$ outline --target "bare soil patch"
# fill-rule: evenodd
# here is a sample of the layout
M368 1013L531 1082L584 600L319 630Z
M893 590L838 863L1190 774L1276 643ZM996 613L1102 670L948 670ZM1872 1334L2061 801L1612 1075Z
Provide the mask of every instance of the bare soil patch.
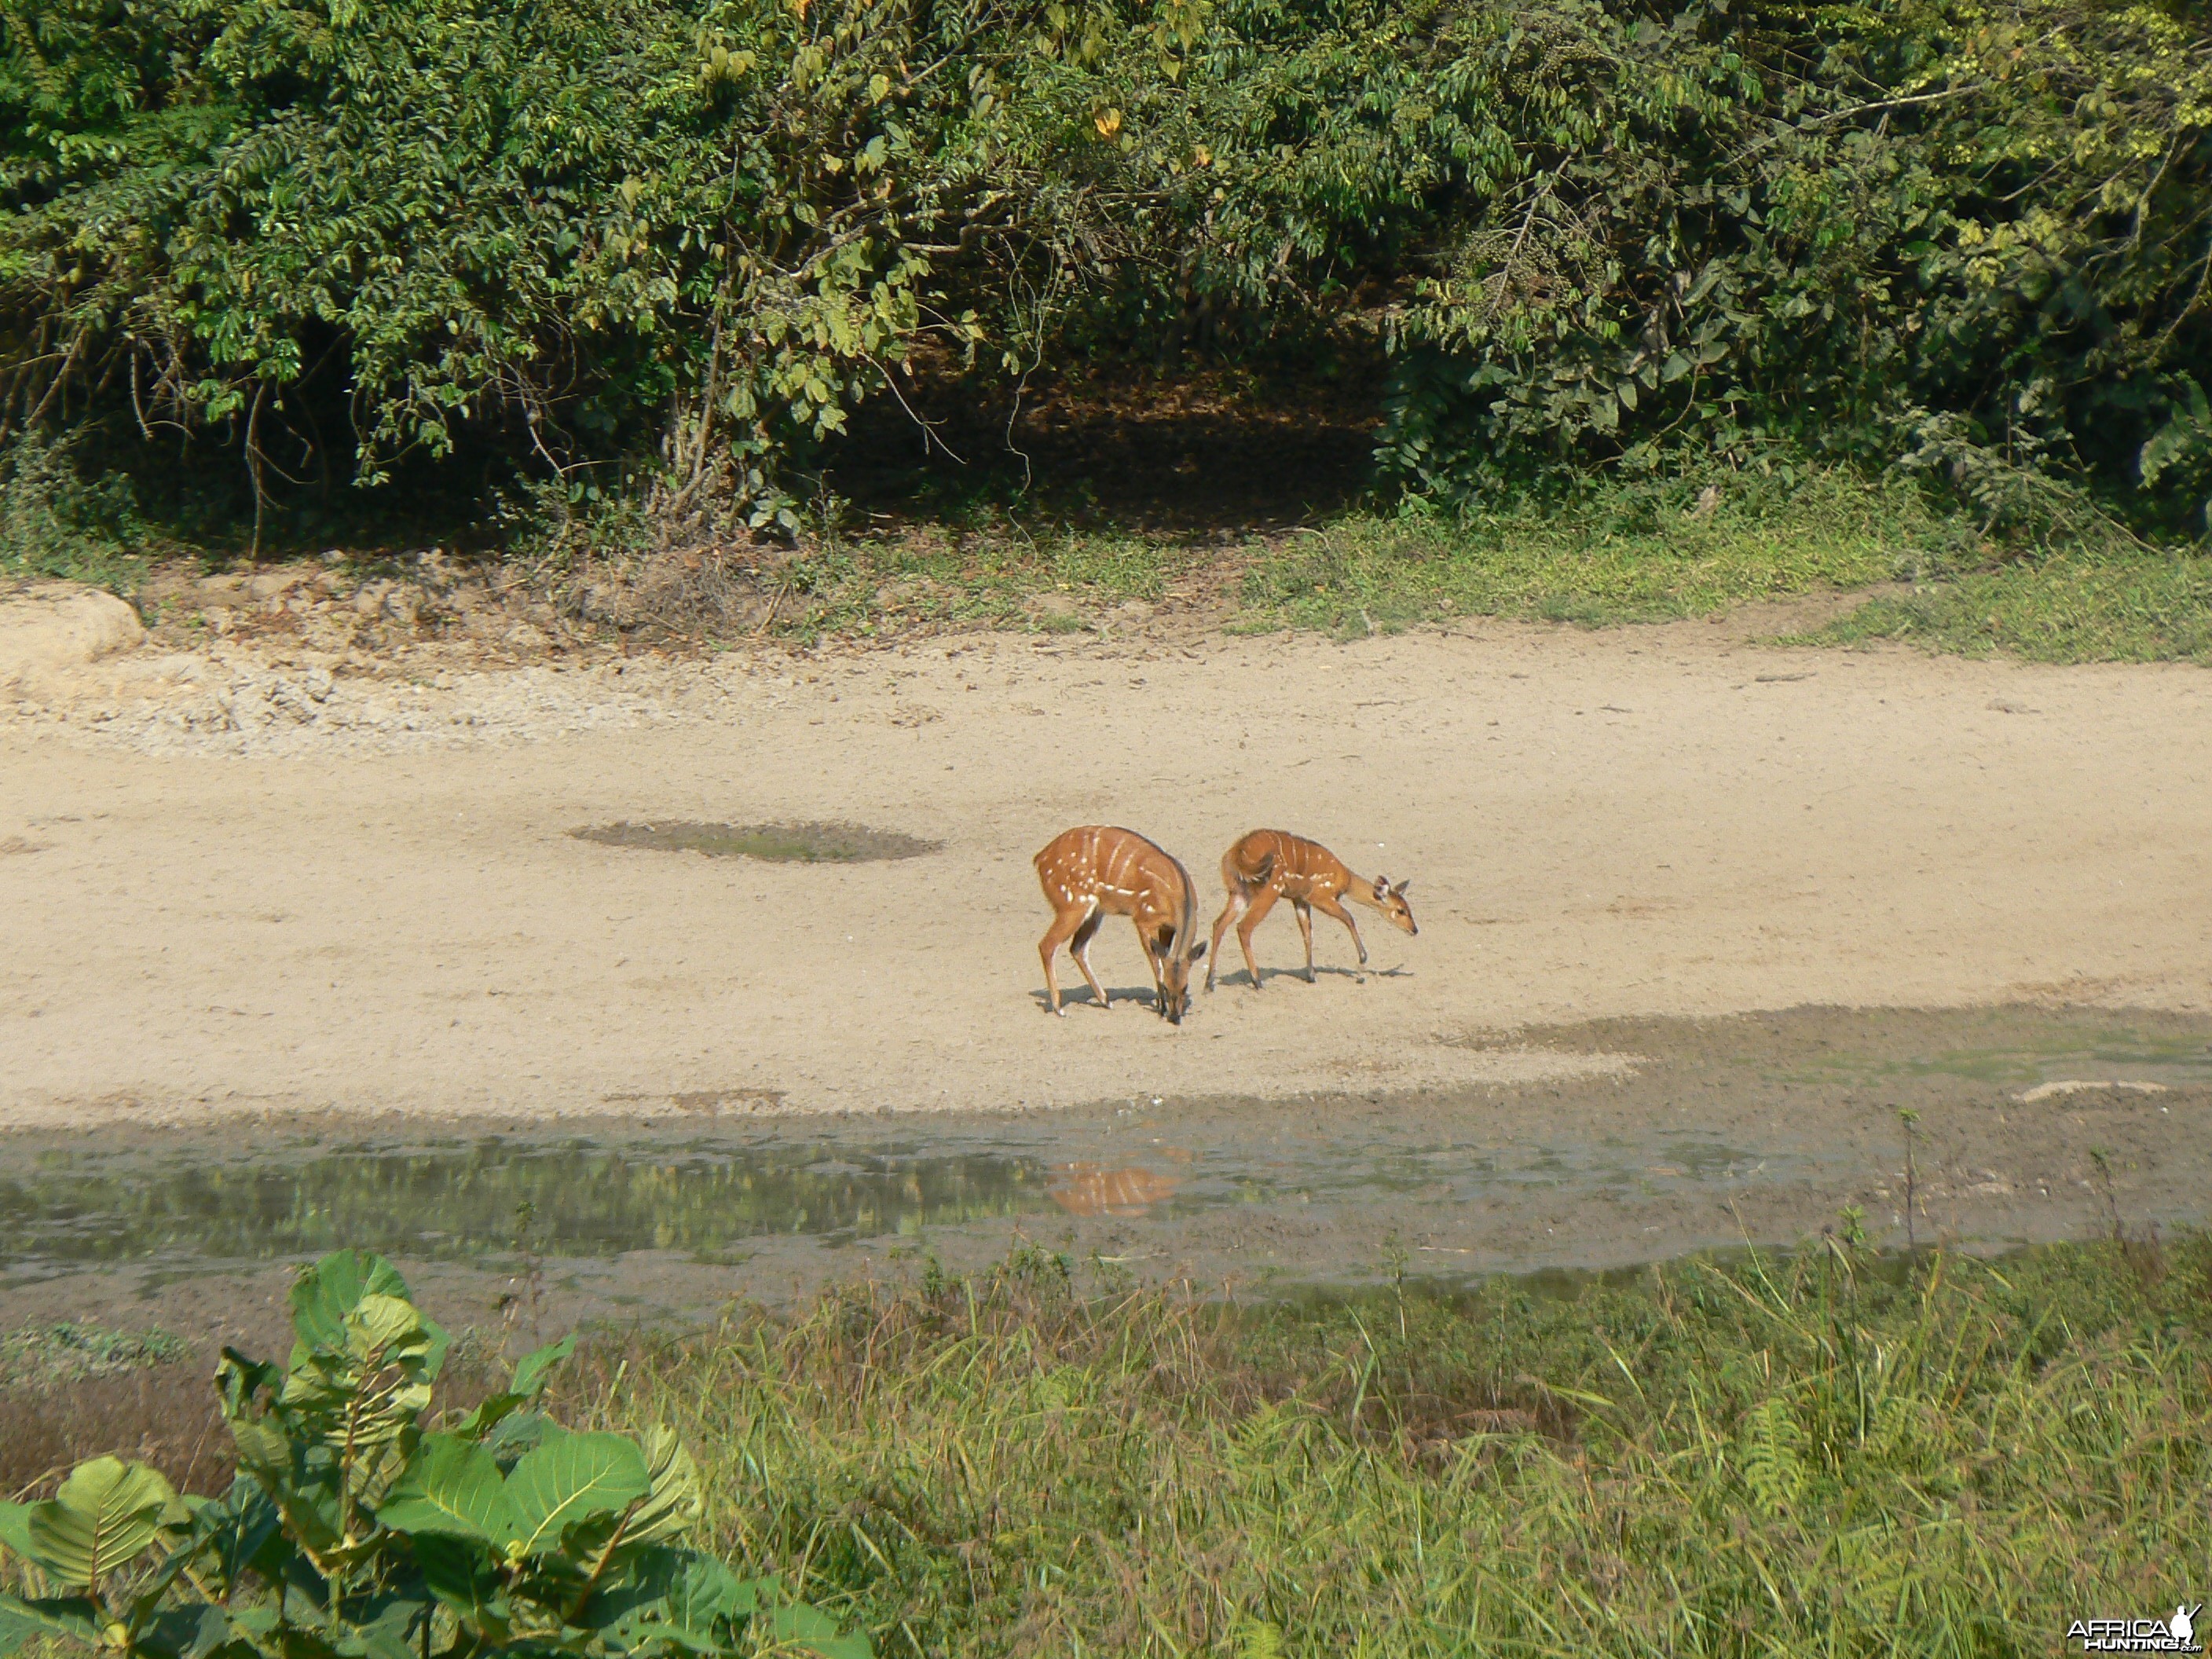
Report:
M193 1122L278 1109L535 1116L666 1112L680 1097L733 1112L1021 1108L1138 1098L1435 1090L1586 1075L1593 1058L1528 1048L1514 1030L1594 1017L1709 1015L1794 1004L1958 1006L2033 999L2194 1011L2212 1006L2202 920L2212 905L2212 683L2193 667L2039 668L1910 655L1768 650L1704 623L1615 630L1490 623L1366 641L971 636L806 659L774 651L365 683L345 719L226 689L246 729L34 712L0 719L0 1122ZM1047 920L1028 860L1054 833L1079 822L1127 823L1177 853L1211 897L1220 848L1256 824L1316 835L1365 876L1412 877L1420 938L1371 928L1364 975L1339 931L1320 933L1321 985L1291 982L1298 943L1289 921L1261 928L1259 994L1237 964L1179 1031L1130 1011L1044 1019L1035 944ZM573 838L576 825L630 822L874 823L944 844L929 859L854 864L659 859ZM1094 955L1116 1000L1150 992L1133 938L1109 926Z

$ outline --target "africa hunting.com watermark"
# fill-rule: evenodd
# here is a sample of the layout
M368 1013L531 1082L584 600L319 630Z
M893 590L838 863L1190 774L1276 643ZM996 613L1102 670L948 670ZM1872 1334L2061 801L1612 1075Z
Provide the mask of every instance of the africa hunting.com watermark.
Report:
M2202 1655L2205 1648L2196 1638L2193 1621L2203 1605L2178 1605L2170 1619L2095 1619L2074 1620L2067 1633L2068 1642L2081 1641L2081 1652L2119 1654L2161 1653Z

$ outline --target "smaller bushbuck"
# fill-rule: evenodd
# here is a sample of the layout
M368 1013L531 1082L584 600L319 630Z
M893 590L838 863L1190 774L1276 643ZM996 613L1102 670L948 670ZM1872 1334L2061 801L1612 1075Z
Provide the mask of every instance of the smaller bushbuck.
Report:
M1393 884L1379 875L1371 883L1354 874L1340 859L1317 842L1284 831L1262 830L1246 834L1225 853L1220 870L1229 900L1212 931L1212 959L1206 975L1206 990L1213 990L1223 935L1233 920L1237 923L1237 938L1255 990L1262 982L1251 945L1252 932L1279 898L1288 900L1295 911L1305 944L1305 980L1316 983L1310 911L1316 908L1343 923L1350 932L1362 967L1369 957L1354 919L1340 901L1347 898L1382 913L1392 924L1412 936L1419 932L1407 895L1410 881Z
M1107 994L1087 962L1087 949L1106 915L1130 915L1155 980L1157 1011L1178 1025L1188 1008L1190 966L1207 948L1195 939L1198 921L1194 884L1182 864L1148 839L1124 828L1085 826L1066 830L1036 855L1034 861L1044 895L1056 914L1039 945L1052 1013L1064 1017L1054 969L1054 956L1065 943L1101 1008L1108 1006Z

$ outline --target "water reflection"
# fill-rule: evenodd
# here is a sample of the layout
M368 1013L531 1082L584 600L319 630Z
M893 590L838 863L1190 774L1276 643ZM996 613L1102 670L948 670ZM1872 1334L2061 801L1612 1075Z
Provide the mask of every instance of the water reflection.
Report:
M343 1146L191 1161L47 1149L0 1182L0 1264L118 1261L178 1252L235 1260L292 1256L350 1244L420 1256L460 1260L525 1244L552 1255L606 1256L641 1247L710 1255L767 1234L796 1234L837 1239L918 1232L924 1226L1021 1216L1047 1208L1045 1166L1035 1159L976 1153L933 1156L791 1144L710 1147L505 1141L497 1138L413 1147Z
M1047 1192L1060 1208L1077 1216L1136 1217L1172 1195L1180 1185L1180 1179L1141 1168L1107 1170L1091 1164L1073 1163L1056 1166Z

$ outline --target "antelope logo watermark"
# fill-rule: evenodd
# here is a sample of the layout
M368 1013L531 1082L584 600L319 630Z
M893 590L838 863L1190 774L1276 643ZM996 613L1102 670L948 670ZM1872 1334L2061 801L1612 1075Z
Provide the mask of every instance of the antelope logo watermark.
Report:
M2164 1653L2197 1655L2205 1651L2195 1633L2195 1618L2203 1609L2203 1604L2178 1604L2169 1620L2154 1618L2077 1620L2069 1627L2067 1641L2080 1640L2081 1653L2136 1654Z

